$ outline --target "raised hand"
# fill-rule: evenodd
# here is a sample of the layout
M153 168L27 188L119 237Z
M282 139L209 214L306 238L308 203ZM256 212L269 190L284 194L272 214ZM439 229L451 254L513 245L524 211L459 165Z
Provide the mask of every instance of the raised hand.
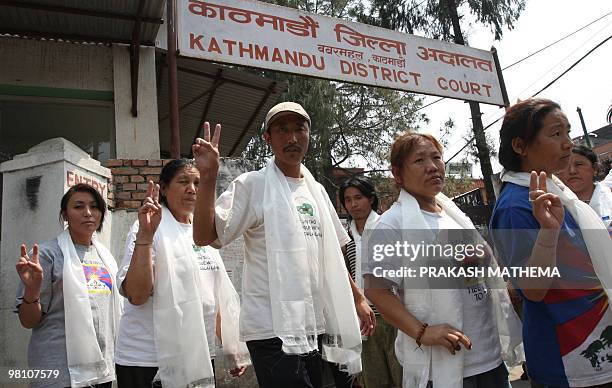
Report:
M138 212L139 228L137 238L137 240L141 239L145 239L149 242L151 242L156 231L161 221L162 212L162 208L159 202L159 185L155 184L151 181L149 181L147 192L147 196L144 201Z
M218 147L221 130L221 124L216 124L214 133L211 140L210 133L210 126L209 122L205 122L203 126L203 138L197 138L192 146L192 151L194 156L196 167L202 176L212 173L216 177L219 164L219 151Z
M16 264L16 269L22 282L28 292L39 294L43 278L43 271L39 261L39 248L36 243L33 247L31 259L27 253L27 248L25 244L21 244L21 256Z
M529 200L532 204L532 213L543 229L553 229L560 230L564 216L564 209L559 197L547 191L546 179L547 177L546 172L541 172L539 176L535 171L532 170L530 178L529 195Z

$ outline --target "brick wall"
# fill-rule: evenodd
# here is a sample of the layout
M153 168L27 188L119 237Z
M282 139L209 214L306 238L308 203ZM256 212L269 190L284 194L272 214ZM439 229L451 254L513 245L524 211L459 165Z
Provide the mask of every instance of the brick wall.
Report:
M136 210L142 205L142 201L145 199L149 179L157 183L159 180L159 175L163 166L171 161L171 159L162 160L158 159L147 160L131 159L109 159L106 166L111 169L112 176L108 194L108 204L111 209L119 209Z

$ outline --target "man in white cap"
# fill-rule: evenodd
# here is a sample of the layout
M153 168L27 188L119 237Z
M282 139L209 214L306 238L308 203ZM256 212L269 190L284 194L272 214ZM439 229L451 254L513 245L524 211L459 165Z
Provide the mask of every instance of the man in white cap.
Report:
M197 244L223 246L243 235L245 243L245 261L243 269L242 305L239 325L241 339L247 343L260 387L266 388L289 387L322 387L322 359L339 364L342 369L352 374L360 372L361 332L367 335L374 330L375 318L363 295L351 280L344 264L341 248L349 239L323 186L316 182L302 162L308 148L311 121L306 111L298 103L284 102L273 107L266 116L263 137L275 155L262 170L241 174L215 202L215 189L219 160L218 146L221 126L217 124L211 140L209 123L204 124L204 138L197 138L193 148L196 165L201 174L194 217L194 240Z

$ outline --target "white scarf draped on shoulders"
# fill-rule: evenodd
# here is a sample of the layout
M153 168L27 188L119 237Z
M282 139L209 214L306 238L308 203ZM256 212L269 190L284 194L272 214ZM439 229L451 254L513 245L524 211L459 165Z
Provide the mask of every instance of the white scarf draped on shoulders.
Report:
M65 332L68 367L72 387L84 387L107 381L115 380L114 362L105 360L97 340L97 335L94 327L90 301L84 271L68 229L65 229L56 239L64 257L63 278L63 288L65 323ZM116 338L123 309L122 299L117 289L116 275L118 269L115 259L107 248L97 240L95 233L92 239L92 243L98 253L112 280L111 301L112 306L109 310L112 331L106 333L105 343L114 343ZM110 369L107 364L112 365Z
M403 388L426 388L429 379L433 380L434 387L457 388L463 387L463 351L452 356L445 347L437 346L418 346L413 338L398 330L396 345L397 356L403 367ZM431 325L447 323L462 331L463 325L463 289L410 289L404 290L404 304L408 311L420 320ZM522 325L512 306L503 280L496 278L487 278L486 282L490 292L494 315L491 319L496 323L500 341L502 358L510 365L517 365L524 360L521 329ZM401 207L402 230L425 230L430 228L423 215L416 199L405 190L401 190L398 202ZM475 230L473 223L451 200L440 192L435 198L438 205L456 222L465 230ZM491 260L491 266L497 267L495 260ZM479 243L486 244L482 238ZM430 374L430 364L433 369Z
M311 288L310 267L306 240L286 177L271 158L265 168L264 213L266 248L274 334L283 340L282 350L291 354L303 354L317 349L317 332L315 310ZM325 192L321 185L317 183L306 167L302 165L301 172L310 193L316 202L322 234L323 256L318 258L319 268L318 272L324 278L319 280L319 293L325 320L325 333L323 341L323 358L331 362L337 363L351 374L361 372L361 338L358 321L347 272L340 246L329 210L324 197Z
M612 241L605 225L600 217L591 206L578 199L576 195L559 180L556 176L553 175L547 178L547 191L558 196L559 196L564 207L572 216L578 225L581 231L596 274L603 286L609 299L612 294L612 260L610 260L610 252L612 252ZM529 188L530 180L530 173L522 172L502 171L500 178L502 182L508 182Z
M181 229L181 226L165 205L162 211L162 219L157 232L160 236L156 248L153 306L154 333L158 365L158 372L156 379L160 379L164 388L207 387L215 387L215 382L207 338L203 311L202 288L217 286L216 297L221 314L221 318L224 353L233 356L235 365L245 365L249 363L248 352L245 344L238 341L239 299L223 267L219 270L220 281L215 281L215 285L202 285L200 271L191 241Z

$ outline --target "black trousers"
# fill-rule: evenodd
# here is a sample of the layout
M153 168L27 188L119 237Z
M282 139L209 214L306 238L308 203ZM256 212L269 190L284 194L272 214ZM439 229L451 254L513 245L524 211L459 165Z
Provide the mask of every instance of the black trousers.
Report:
M322 388L322 361L320 352L316 350L310 353L297 355L292 354L288 354L282 351L282 341L278 338L270 338L270 339L247 341L246 343L260 388Z
M112 382L106 382L108 383L96 384L89 386L92 388L111 388L112 386ZM68 387L66 388L70 388L72 387Z
M158 368L154 367L123 366L116 363L115 368L116 370L117 384L119 388L161 388L162 385L160 381L152 382L157 372ZM214 364L214 360L211 360L214 375L215 373ZM105 386L100 388L106 388Z

